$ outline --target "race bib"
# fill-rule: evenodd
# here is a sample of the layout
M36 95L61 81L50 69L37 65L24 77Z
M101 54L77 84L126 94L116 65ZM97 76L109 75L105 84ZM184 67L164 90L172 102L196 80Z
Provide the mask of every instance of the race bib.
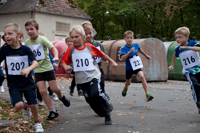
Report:
M37 61L41 60L45 58L44 49L43 51L43 46L40 44L35 44L37 45L33 45L29 46L29 47L32 51Z
M183 52L179 55L181 60L181 62L183 66L184 69L187 69L197 65L200 65L199 55L198 52L192 51L193 50L190 50Z
M24 56L12 56L6 57L6 63L8 71L8 75L21 75L21 71L23 68L27 68L29 65L28 60L28 56L26 55Z
M90 71L94 69L92 56L91 53L78 53L76 54L72 54L73 68L75 72L78 71Z
M94 58L96 62L96 63L100 63L102 60L102 58L100 57L96 57L98 56L94 57ZM98 47L95 48L99 48L97 49L101 50L99 45Z
M131 65L133 70L137 70L138 69L143 68L143 65L140 57L138 56L134 56L134 57L129 59Z

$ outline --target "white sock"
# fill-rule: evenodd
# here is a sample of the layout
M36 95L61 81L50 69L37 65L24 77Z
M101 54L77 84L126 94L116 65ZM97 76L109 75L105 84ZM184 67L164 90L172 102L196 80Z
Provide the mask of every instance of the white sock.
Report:
M49 111L57 112L55 109L56 108L54 108Z

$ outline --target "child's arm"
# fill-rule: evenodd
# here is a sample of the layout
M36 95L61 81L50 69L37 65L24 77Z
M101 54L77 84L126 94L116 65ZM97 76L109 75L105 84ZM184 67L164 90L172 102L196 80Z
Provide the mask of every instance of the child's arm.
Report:
M21 75L26 77L27 78L29 73L34 69L38 67L38 62L35 60L33 60L30 66L26 68L21 70Z
M62 59L66 51L64 51L64 52L57 64L58 64L58 67L60 67Z
M174 68L174 64L176 60L176 57L174 53L172 59L171 64L168 68L171 72Z
M53 57L52 61L58 61L59 60L58 55L58 50L54 47L52 47L51 50L53 52L54 58Z
M68 65L65 63L61 63L61 64L65 70L65 71L70 73L69 69L70 70L74 70L73 69L70 65Z
M145 53L141 48L139 51L138 49L139 52L145 56L148 60L152 58L151 57Z
M111 63L114 68L118 67L117 66L117 63L108 56L105 54L102 56L102 59L107 60Z
M128 57L135 49L135 47L132 47L131 49L127 54L121 55L121 61L125 61Z
M54 68L54 70L57 70L58 68L58 64L55 63L57 62L52 60L53 58L50 52L49 53L50 60Z
M200 47L198 46L191 47L185 46L181 46L180 45L179 50L189 49L190 50L196 51L200 51Z

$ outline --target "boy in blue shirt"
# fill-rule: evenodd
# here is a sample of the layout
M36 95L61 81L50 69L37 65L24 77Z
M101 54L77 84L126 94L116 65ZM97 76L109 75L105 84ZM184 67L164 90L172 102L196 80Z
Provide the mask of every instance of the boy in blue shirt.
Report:
M141 69L143 66L141 60L138 55L138 51L139 52L145 56L148 60L152 58L144 52L139 46L137 43L132 43L132 42L134 38L134 33L131 31L129 30L124 33L124 40L126 41L126 45L123 47L122 47L120 56L122 61L125 61L126 65L126 80L125 85L122 92L122 96L124 96L125 97L127 93L128 87L131 83L131 78L133 74L136 74L139 78L142 83L142 85L144 89L146 96L146 100L147 102L152 100L154 97L150 94L149 94L146 80Z
M196 103L198 110L199 115L200 113L200 62L199 53L198 53L200 50L200 44L195 41L189 40L189 37L190 33L189 28L185 27L181 27L177 29L174 34L175 34L175 38L178 44L180 44L179 46L175 48L175 52L173 55L171 65L170 64L169 69L171 72L174 68L174 64L176 60L176 58L180 57L183 68L182 72L183 74L187 79L191 85L192 93L194 102Z

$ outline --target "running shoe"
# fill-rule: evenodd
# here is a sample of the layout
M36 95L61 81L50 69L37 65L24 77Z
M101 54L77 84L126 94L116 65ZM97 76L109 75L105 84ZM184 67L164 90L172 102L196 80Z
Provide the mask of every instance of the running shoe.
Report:
M52 111L50 111L48 118L45 120L53 120L53 119L58 117L59 115L56 109L56 112Z
M44 131L44 130L41 123L39 122L38 122L34 124L35 130L36 133L43 133Z
M122 91L122 96L125 97L127 93L127 89L126 91L125 86Z
M111 119L110 114L109 114L105 116L105 124L107 125L111 125L112 124L112 120Z
M52 100L54 101L58 101L59 100L56 94L54 93L51 95L49 95Z
M154 99L154 97L150 94L146 94L146 101L148 102Z
M23 110L23 116L24 120L30 120L31 118L32 113L31 112L29 107Z
M60 99L66 107L69 107L70 105L70 101L67 97L66 98L64 94L61 99Z

